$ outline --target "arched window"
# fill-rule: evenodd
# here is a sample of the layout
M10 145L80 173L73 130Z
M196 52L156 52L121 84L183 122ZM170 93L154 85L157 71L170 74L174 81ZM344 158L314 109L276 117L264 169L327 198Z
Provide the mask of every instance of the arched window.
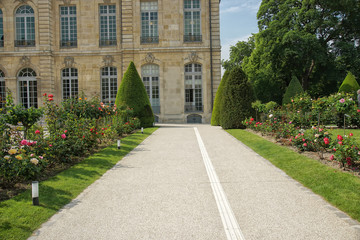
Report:
M26 108L34 107L36 108L38 107L37 90L37 85L36 74L34 70L30 68L25 68L20 71L18 75L19 91L19 95L20 103Z
M196 112L203 111L202 96L202 67L200 64L192 63L194 64L189 64L185 65L185 112Z
M0 47L4 47L4 38L3 23L3 13L1 9L0 10Z
M148 64L143 66L142 66L141 70L142 74L142 79L146 90L149 97L153 112L156 113L160 113L160 103L159 82L159 66L157 65L152 64Z
M3 71L1 69L0 72L0 108L3 108L5 104L6 100L6 92L5 81L4 79L5 75Z
M113 106L115 102L116 98L117 90L117 68L113 67L105 67L101 69L101 99L104 104L108 104L111 106Z
M78 70L75 68L66 68L62 70L62 86L63 92L62 90L63 95L63 99L73 98L78 96Z
M35 46L35 22L34 11L31 7L27 5L24 5L19 7L16 11L15 17L16 19L16 30L15 45L16 47Z

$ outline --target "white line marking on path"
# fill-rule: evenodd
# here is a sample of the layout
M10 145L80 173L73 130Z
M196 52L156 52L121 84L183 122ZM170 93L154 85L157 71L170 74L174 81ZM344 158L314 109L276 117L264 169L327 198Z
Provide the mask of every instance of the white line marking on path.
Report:
M195 126L194 129L203 159L213 192L218 208L224 227L228 240L245 240L245 239L241 231L237 221L232 210L227 198L220 182L213 166L199 132Z

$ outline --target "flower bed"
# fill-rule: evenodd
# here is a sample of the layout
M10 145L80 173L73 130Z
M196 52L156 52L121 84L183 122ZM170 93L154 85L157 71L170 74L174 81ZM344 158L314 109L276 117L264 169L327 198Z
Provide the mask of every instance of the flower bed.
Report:
M323 124L337 125L344 128L359 127L360 111L357 106L357 104L350 95L341 94L337 94L324 98L313 100L306 94L293 98L290 104L267 112L263 112L262 121L257 121L253 118L246 119L243 124L248 128L265 135L271 136L286 145L292 146L301 152L316 152L322 160L324 155L330 155L328 160L338 162L339 166L348 170L359 172L360 164L360 157L359 144L353 136L353 134L333 136ZM266 109L257 105L257 109Z
M62 169L75 163L80 158L90 153L99 147L108 145L124 134L129 134L140 127L140 121L132 115L133 111L124 106L111 106L103 104L96 98L88 99L84 97L69 99L64 101L59 105L54 103L52 94L44 94L44 106L40 109L26 109L20 105L15 105L9 95L7 103L0 116L0 135L1 139L0 146L0 188L5 189L13 189L15 185L25 181L36 180L43 177L46 173L51 175L51 171L57 169ZM46 124L45 128L38 124L42 116L45 120Z

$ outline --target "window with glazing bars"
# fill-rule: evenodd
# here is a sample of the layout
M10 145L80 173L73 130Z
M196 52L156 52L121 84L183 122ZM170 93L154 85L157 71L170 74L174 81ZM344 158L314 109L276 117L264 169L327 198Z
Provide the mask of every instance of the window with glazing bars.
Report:
M202 96L202 66L199 64L188 64L186 65L185 66L185 111L188 112L199 111L203 111Z
M16 30L15 41L15 47L35 46L35 22L34 11L31 7L27 5L24 5L19 7L16 11L15 16L15 26Z
M77 45L77 23L76 10L76 6L61 6L60 9L60 29L61 33L60 46L63 47L76 47Z
M66 68L62 70L62 83L63 95L63 99L76 98L78 95L78 70L75 68Z
M201 28L201 13L200 0L184 0L184 42L195 42L202 41Z
M37 85L36 74L34 70L30 68L26 68L22 70L21 70L18 75L19 97L20 103L26 108L34 107L36 108L38 107L37 90Z
M159 65L149 64L148 65L144 65L142 68L142 77L145 88L148 95L154 113L160 113L160 103L159 82Z
M4 38L3 23L3 13L1 9L0 10L0 47L4 47Z
M117 68L113 67L105 67L101 69L101 99L103 103L112 106L114 105L116 99L117 89Z
M3 71L1 69L0 72L0 109L3 108L4 108L6 100L6 93L5 78L4 80L5 75Z
M149 2L145 2L141 2L141 42L142 44L147 43L157 43L159 42L158 29L158 5L157 1L153 1Z
M114 5L100 5L99 9L100 13L100 46L112 46L117 44L116 37L116 6Z

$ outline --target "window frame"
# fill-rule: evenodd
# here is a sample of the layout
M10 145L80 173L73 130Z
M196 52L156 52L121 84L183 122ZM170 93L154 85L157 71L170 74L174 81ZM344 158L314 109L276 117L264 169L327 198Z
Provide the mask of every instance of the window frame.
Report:
M107 105L114 106L118 89L117 85L118 81L117 68L115 67L108 66L106 67L101 68L101 82L100 80L101 88L101 101L105 104ZM104 89L104 85L109 89L105 90L106 93L108 97L109 98L105 98ZM110 70L115 70L115 74L112 74L113 71ZM105 76L104 71L108 71L106 75ZM111 80L116 79L115 83ZM114 90L111 86L115 86Z
M160 69L159 65L153 64L146 64L141 67L142 79L145 89L149 98L150 103L154 113L160 113L160 105L161 107L160 98ZM148 78L147 82L144 78Z
M183 7L184 13L184 42L202 42L202 36L201 15L201 0L188 0L184 0L184 9ZM196 31L195 26L195 21L198 21L198 32ZM186 1L190 1L190 8L186 7ZM194 7L195 3L194 4L195 1L199 2L198 7ZM194 15L198 13L198 19L195 19ZM190 20L190 26L187 26L187 21L188 21ZM189 15L190 13L190 19L187 18L188 13ZM187 29L189 28L191 29L188 33Z
M15 14L15 41L14 46L17 47L34 47L35 45L35 36L36 32L35 15L34 9L31 6L27 5L21 5L16 9ZM24 11L22 10L30 12L23 13L19 13L19 11ZM19 38L23 38L24 39L19 39ZM31 25L33 26L29 26L29 24ZM21 26L22 28L19 27Z
M114 4L109 4L105 5L99 5L99 46L116 46L117 44L117 30L116 5ZM102 17L106 17L106 21L105 25L106 27L105 36L102 35L102 26L104 26L102 23ZM106 13L102 13L102 7L106 7ZM110 7L114 7L114 12L110 12ZM110 24L111 21L115 21L113 25ZM109 31L113 29L113 32ZM113 37L109 36L113 34ZM115 26L116 27L111 27L111 26ZM110 19L114 17L114 19Z
M18 98L20 103L21 104L26 108L28 108L33 107L38 108L37 79L37 75L35 71L31 68L22 68L17 75L18 90L19 96ZM31 91L30 87L35 87L35 91ZM24 88L25 88L26 92L23 92ZM27 95L24 97L22 96Z
M61 48L76 48L77 46L77 10L76 5L72 5L70 6L60 6L59 8L60 32L60 40L59 38ZM63 14L63 9L65 10L66 8L66 13Z
M78 70L79 69L70 67L71 68L65 68L61 70L61 74L62 92L62 99L64 100L66 99L77 98L79 94L79 82L78 78L79 74L78 75ZM69 81L66 87L64 80ZM68 76L64 76L67 70L68 71ZM74 73L76 76L71 75Z
M155 44L159 43L159 21L158 6L158 2L157 0L155 1L141 1L140 6L140 16L141 28L140 35L141 33L140 42L142 44ZM156 9L142 9L145 4L150 4L150 8L151 8L151 3L156 3ZM152 19L152 18L156 18L157 19Z
M184 74L185 106L185 112L203 112L203 89L202 64L196 63L189 63L184 66ZM200 83L200 87L198 87L199 84L196 84L197 79L198 80L202 81ZM187 81L191 81L191 84L188 84ZM192 71L187 71L190 69ZM191 87L187 86L191 85Z

